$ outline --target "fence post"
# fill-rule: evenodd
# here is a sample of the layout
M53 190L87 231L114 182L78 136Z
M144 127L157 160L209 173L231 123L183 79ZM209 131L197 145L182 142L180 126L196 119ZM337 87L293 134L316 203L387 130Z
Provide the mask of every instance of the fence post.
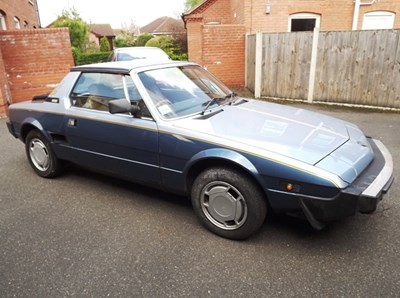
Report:
M257 32L256 35L255 57L255 81L254 94L255 98L260 98L261 96L262 73L262 60L263 44L262 46L263 40L263 33L261 32Z
M248 54L249 48L248 50L249 44L248 46L249 41L248 41L250 34L248 33L246 33L245 38L245 86L247 89L248 85L248 80L247 76L248 68Z
M314 90L315 80L315 76L317 60L318 43L319 33L319 28L315 26L313 33L313 38L312 49L310 67L309 84L307 101L308 103L312 103L313 102Z

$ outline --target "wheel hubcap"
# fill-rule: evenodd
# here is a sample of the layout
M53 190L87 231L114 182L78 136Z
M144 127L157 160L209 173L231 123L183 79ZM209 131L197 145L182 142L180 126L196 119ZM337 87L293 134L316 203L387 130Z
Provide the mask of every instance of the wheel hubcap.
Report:
M44 143L39 139L32 139L30 143L29 149L30 157L32 162L38 170L42 171L46 171L49 167L49 154L47 149Z
M216 181L205 186L201 194L201 206L204 214L213 224L220 228L227 230L233 230L238 228L243 225L247 217L247 206L244 198L240 192L234 187L228 183L220 181Z

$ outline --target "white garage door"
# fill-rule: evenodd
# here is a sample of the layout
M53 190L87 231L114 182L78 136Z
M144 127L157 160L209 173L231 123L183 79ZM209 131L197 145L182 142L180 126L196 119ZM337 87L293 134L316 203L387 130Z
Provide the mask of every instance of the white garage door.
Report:
M373 11L375 12L371 12L364 14L362 30L384 29L392 29L394 25L395 14L391 12L383 11Z

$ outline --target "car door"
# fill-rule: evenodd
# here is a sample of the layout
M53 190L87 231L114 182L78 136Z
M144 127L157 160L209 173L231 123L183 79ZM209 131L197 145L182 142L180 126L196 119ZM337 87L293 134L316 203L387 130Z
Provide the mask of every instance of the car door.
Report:
M156 122L149 116L136 118L127 114L109 114L107 106L109 100L127 98L138 101L141 97L129 75L98 73L82 73L76 83L71 93L71 105L65 119L67 145L69 150L72 161L84 166L117 176L144 183L160 184L160 177L158 155L158 131Z

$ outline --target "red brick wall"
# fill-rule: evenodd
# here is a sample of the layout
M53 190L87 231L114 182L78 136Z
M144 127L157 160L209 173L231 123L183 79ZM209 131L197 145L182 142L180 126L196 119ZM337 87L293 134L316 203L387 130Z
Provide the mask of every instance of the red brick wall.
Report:
M37 6L36 0L2 0L0 4L0 10L5 14L6 24L7 30L14 30L15 28L14 21L14 17L17 17L20 21L20 25L22 29L24 20L28 23L28 28L39 28L40 26L39 20L36 12Z
M232 0L231 3L231 12L230 12L232 19L232 23L235 24L239 24L243 25L245 22L245 8L244 10L245 5L245 1L241 0Z
M20 30L8 31L0 31L0 48L11 94L11 98L14 103L31 99L33 95L36 95L50 92L54 87L66 74L74 64L71 48L68 29L64 28L57 28L53 29ZM0 98L0 104L5 102L4 96Z
M188 41L187 40L188 48L188 57L190 61L195 62L201 64L203 63L202 58L202 33L201 35L202 27L202 23L199 21L192 21L187 23L186 27L188 32L193 32L193 34L189 34L187 35Z
M6 105L7 99L10 95L8 82L4 64L2 57L1 50L0 53L0 117L6 114L7 104Z
M244 87L244 77L245 61L243 54L245 50L245 27L241 25L204 25L202 31L202 49L203 47L202 63L207 69L219 78L226 84L231 87Z
M217 22L221 24L231 24L232 22L231 12L230 5L231 0L219 0L215 2L207 9L207 13L203 15L203 23L206 24L210 22Z

